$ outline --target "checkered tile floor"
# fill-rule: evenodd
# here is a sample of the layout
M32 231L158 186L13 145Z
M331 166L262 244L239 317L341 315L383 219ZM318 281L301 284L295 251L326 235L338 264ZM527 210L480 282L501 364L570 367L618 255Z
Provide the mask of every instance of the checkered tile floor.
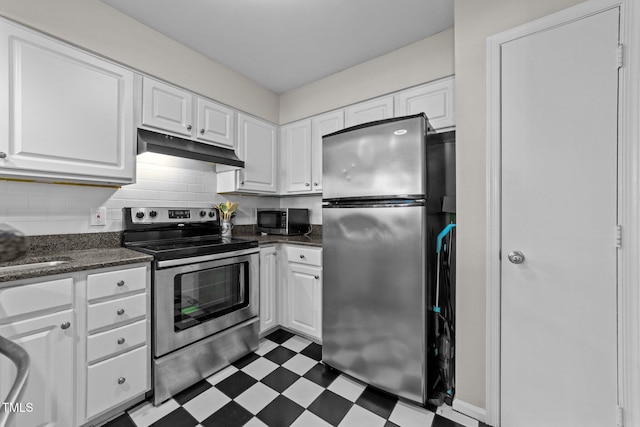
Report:
M453 411L447 406L432 410L409 404L350 378L320 363L322 346L283 330L277 330L261 341L258 350L184 391L156 408L148 402L134 408L106 424L107 427L209 427L260 426L281 427L292 426L315 427L325 426L408 427L484 427L484 424Z

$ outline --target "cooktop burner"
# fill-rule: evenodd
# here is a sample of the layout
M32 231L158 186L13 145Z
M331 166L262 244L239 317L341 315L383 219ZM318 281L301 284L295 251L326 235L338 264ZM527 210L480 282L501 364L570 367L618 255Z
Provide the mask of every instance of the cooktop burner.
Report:
M153 255L157 261L207 255L258 247L258 241L231 237L220 237L220 229L216 209L186 208L123 208L125 227L122 239L122 246L135 250Z

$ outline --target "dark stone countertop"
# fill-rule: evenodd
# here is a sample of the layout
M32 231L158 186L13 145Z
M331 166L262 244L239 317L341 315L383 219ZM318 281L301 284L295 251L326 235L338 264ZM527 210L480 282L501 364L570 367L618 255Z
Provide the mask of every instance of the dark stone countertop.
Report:
M28 256L17 261L4 263L0 263L0 283L6 282L82 271L152 261L152 256L120 247L114 248L100 248L61 252L49 255ZM3 267L11 267L34 263L50 262L51 261L66 261L66 263L54 266L44 267L39 267L17 270L13 269L3 271Z
M282 243L295 244L318 247L322 247L322 225L314 225L311 232L308 236L301 235L295 236L269 235L264 235L256 232L254 225L239 225L234 227L233 232L233 237L258 240L259 245L263 246L271 244Z
M153 262L153 256L120 247L120 232L108 232L106 233L94 233L36 236L27 236L28 255L24 258L15 261L0 263L0 283L75 272L145 262ZM308 236L295 236L263 235L256 232L254 225L240 225L234 227L233 236L241 238L257 240L261 246L280 243L296 244L322 248L322 225L314 225ZM12 267L26 264L50 262L52 261L67 261L60 265L22 269L12 269L3 271L3 267Z
M120 232L115 232L101 233L68 234L60 235L27 236L26 241L28 249L27 256L15 261L0 263L0 283L75 272L152 261L152 256L120 247ZM27 264L51 262L52 261L67 261L60 265L19 269L9 269L3 270L3 267L13 267Z

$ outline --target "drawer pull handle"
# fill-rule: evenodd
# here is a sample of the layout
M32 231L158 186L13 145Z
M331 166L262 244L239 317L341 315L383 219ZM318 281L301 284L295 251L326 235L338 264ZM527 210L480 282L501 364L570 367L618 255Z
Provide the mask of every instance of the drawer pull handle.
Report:
M67 321L67 322L62 323L60 327L61 327L61 329L65 330L69 328L71 326L70 322Z
M306 258L305 257L305 255L301 254L298 256L302 259Z
M121 345L125 343L125 338L119 338L117 341L118 344Z
M120 287L124 286L125 282L124 280L120 280L117 282L117 286Z
M125 312L126 311L122 308L121 308L117 310L117 315L119 315L119 316L124 314Z
M123 377L119 377L117 382L118 382L119 385L121 385L125 383L126 381L127 380Z
M319 275L315 275L314 277L316 280L319 279Z

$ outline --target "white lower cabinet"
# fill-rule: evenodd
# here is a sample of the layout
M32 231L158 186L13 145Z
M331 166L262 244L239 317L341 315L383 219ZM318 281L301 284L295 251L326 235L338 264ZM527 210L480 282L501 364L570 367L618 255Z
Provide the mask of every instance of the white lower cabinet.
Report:
M260 257L260 334L263 335L271 329L280 326L318 342L322 342L322 248L290 244L277 244L262 247Z
M147 364L148 350L146 345L121 355L106 360L88 367L87 384L87 418L91 418L110 408L115 407L146 391L149 380L146 368Z
M85 361L86 371L86 405L85 420L88 421L122 405L129 400L142 395L150 388L150 350L149 341L150 329L149 266L140 266L87 275L87 308L87 348Z
M277 285L277 270L278 266L277 257L278 253L275 246L267 246L260 249L260 332L261 334L277 326L278 324L276 307Z
M64 427L100 423L137 397L141 399L150 388L149 303L150 266L146 263L122 267L117 267L4 283L0 284L0 335L16 343L26 350L30 359L30 370L25 389L6 427L31 427L35 426ZM16 377L16 367L6 357L0 357L0 400L7 395ZM96 312L94 308L107 306L112 309ZM89 312L93 319L93 330L89 326ZM90 295L98 296L92 300Z
M297 331L321 341L322 287L321 275L322 271L321 267L309 266L293 263L289 263L289 271L287 283L287 294L286 298L287 310L288 315L286 321L286 326L295 331Z
M322 249L318 248L295 245L284 245L287 261L285 268L286 272L283 284L283 325L291 330L319 341L322 339Z
M30 371L24 392L19 401L20 405L17 409L12 410L13 414L7 427L31 427L35 426L66 427L74 425L74 382L77 327L72 308L51 314L37 316L0 326L0 335L19 344L30 356ZM16 376L15 365L5 357L0 357L0 395L2 399L7 395ZM2 305L2 297L0 293L0 305Z

